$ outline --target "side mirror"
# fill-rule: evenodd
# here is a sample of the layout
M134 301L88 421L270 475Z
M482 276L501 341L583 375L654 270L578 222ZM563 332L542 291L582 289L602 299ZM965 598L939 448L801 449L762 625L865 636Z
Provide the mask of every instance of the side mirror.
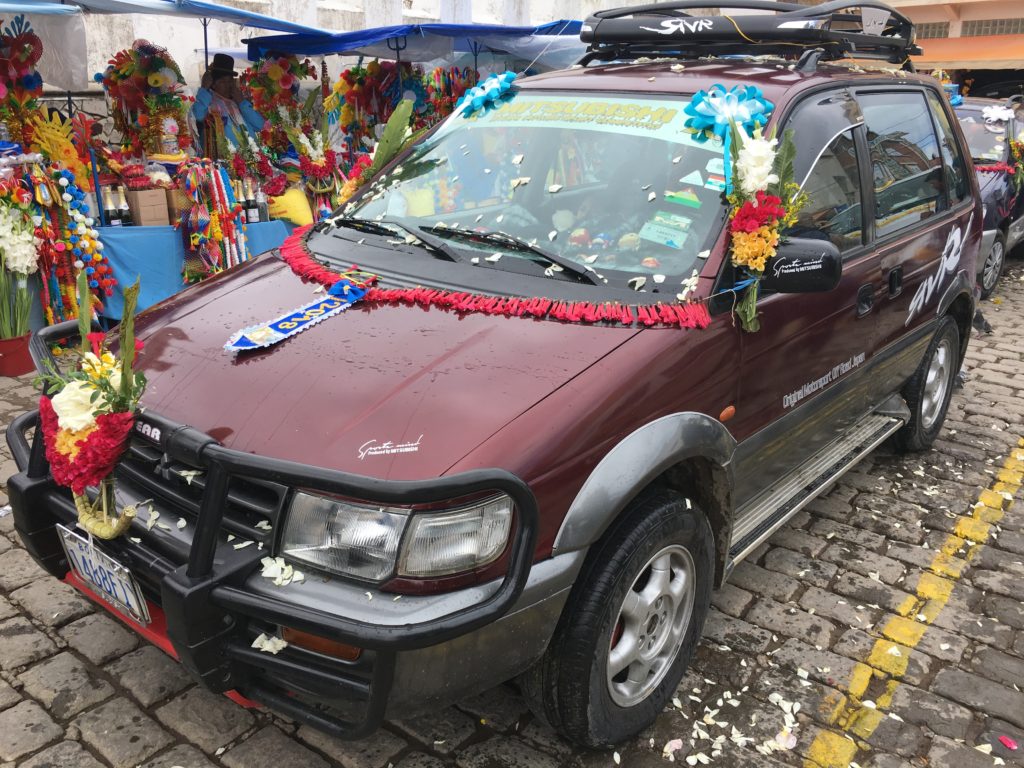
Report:
M775 257L768 263L762 278L763 287L779 293L805 293L830 291L838 285L842 271L842 262L838 248L831 241L807 238L788 238L778 245Z

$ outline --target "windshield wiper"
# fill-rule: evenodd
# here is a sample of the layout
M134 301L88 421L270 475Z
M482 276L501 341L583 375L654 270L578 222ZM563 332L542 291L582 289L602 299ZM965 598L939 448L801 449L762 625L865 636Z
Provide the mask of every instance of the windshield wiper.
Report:
M507 233L496 231L485 231L461 230L445 228L440 230L431 226L429 231L447 236L451 236L488 243L492 243L518 250L529 252L549 261L561 269L585 280L593 285L599 285L600 281L597 275L577 263L558 254L554 253Z
M342 226L373 234L394 237L399 234L393 228L401 230L411 237L406 243L427 246L448 261L457 262L463 261L455 250L441 238L421 232L394 220L389 219L371 220L349 217L339 217L331 220L338 226Z

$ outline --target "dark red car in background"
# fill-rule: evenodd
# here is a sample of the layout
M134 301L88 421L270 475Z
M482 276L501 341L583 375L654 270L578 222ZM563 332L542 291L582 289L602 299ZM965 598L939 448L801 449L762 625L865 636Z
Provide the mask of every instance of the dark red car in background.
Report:
M116 475L122 504L149 499L169 527L135 522L130 536L96 546L145 599L146 615L120 616L172 652L207 689L239 694L345 738L369 734L385 718L404 717L516 677L536 713L577 744L612 745L645 728L670 700L699 639L712 592L736 564L813 497L891 435L905 449L927 448L941 428L973 318L982 211L968 149L935 79L828 63L849 51L901 62L914 45L911 22L878 2L863 21L843 0L812 7L739 0L732 4L779 14L691 17L692 0L598 14L585 22L582 36L592 46L583 66L517 82L514 98L469 120L456 114L401 155L363 195L305 241L313 260L330 269L359 268L379 275L381 288L458 291L490 297L633 305L640 316L683 295L707 302L711 323L703 330L607 321L584 323L424 307L358 305L267 350L230 355L221 348L231 332L311 301L316 287L271 253L184 292L138 317L147 387L137 434ZM762 330L745 334L733 318L735 271L728 260L721 146L697 143L684 129L684 105L712 84L756 86L774 106L770 127L795 130L797 177L810 199L775 262L825 265L826 278L769 270L758 305ZM17 528L32 555L54 575L91 590L69 571L56 526L75 523L71 497L50 480L31 412L15 421L7 436L21 471L9 481ZM260 572L268 554L304 572L304 580L277 585ZM260 635L286 641L277 654L252 647ZM54 338L71 330L59 327L37 338L37 355ZM808 44L798 62L788 57L793 40ZM457 178L454 203L437 203Z

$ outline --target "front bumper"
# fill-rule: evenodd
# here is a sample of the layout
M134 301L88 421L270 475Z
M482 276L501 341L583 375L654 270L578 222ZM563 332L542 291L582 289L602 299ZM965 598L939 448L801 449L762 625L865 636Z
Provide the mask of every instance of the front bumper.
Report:
M100 547L133 573L156 614L165 617L168 648L209 691L238 693L341 738L358 738L372 732L385 717L403 716L486 688L522 671L543 652L582 560L582 555L562 556L533 565L538 513L535 499L524 481L500 469L479 470L423 482L390 482L234 451L192 428L145 413L146 422L160 430L153 452L164 461L202 468L202 491L190 502L169 493L162 497L139 485L145 479L122 467L117 471L119 504L140 502L147 490L166 525L148 526L138 518L127 535ZM507 554L508 570L502 579L445 594L400 598L357 583L307 574L307 581L278 588L260 576L260 560L268 554L291 489L299 487L384 504L432 503L484 491L506 492L515 502L516 523ZM68 567L54 527L58 523L73 527L77 515L69 492L52 482L39 429L30 445L25 434L39 423L37 411L15 418L6 435L19 470L7 483L16 528L30 554L55 577L66 578ZM254 478L286 488L268 531L250 529L255 546L240 547L238 520L225 519L236 479ZM277 633L283 626L364 649L354 662L291 645L275 656L250 647L260 632Z

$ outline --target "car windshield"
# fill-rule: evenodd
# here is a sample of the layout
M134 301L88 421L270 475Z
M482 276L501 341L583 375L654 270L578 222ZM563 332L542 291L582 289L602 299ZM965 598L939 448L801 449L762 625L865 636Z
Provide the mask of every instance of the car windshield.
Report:
M453 247L471 250L467 258L488 258L499 269L503 258L538 259L537 253L491 236L485 240L453 236L452 229L506 234L606 277L612 272L612 284L624 286L632 276L640 275L690 275L723 222L724 169L721 143L697 143L685 128L687 101L663 96L647 98L631 96L519 92L511 99L485 112L466 116L456 113L384 180L384 189L365 195L348 213L356 218L392 222L412 231L422 228L448 238Z
M989 122L984 119L980 110L968 110L963 109L955 111L970 148L972 158L976 160L998 162L1005 159L1006 151L1006 131L1007 123L1003 121L997 121Z

